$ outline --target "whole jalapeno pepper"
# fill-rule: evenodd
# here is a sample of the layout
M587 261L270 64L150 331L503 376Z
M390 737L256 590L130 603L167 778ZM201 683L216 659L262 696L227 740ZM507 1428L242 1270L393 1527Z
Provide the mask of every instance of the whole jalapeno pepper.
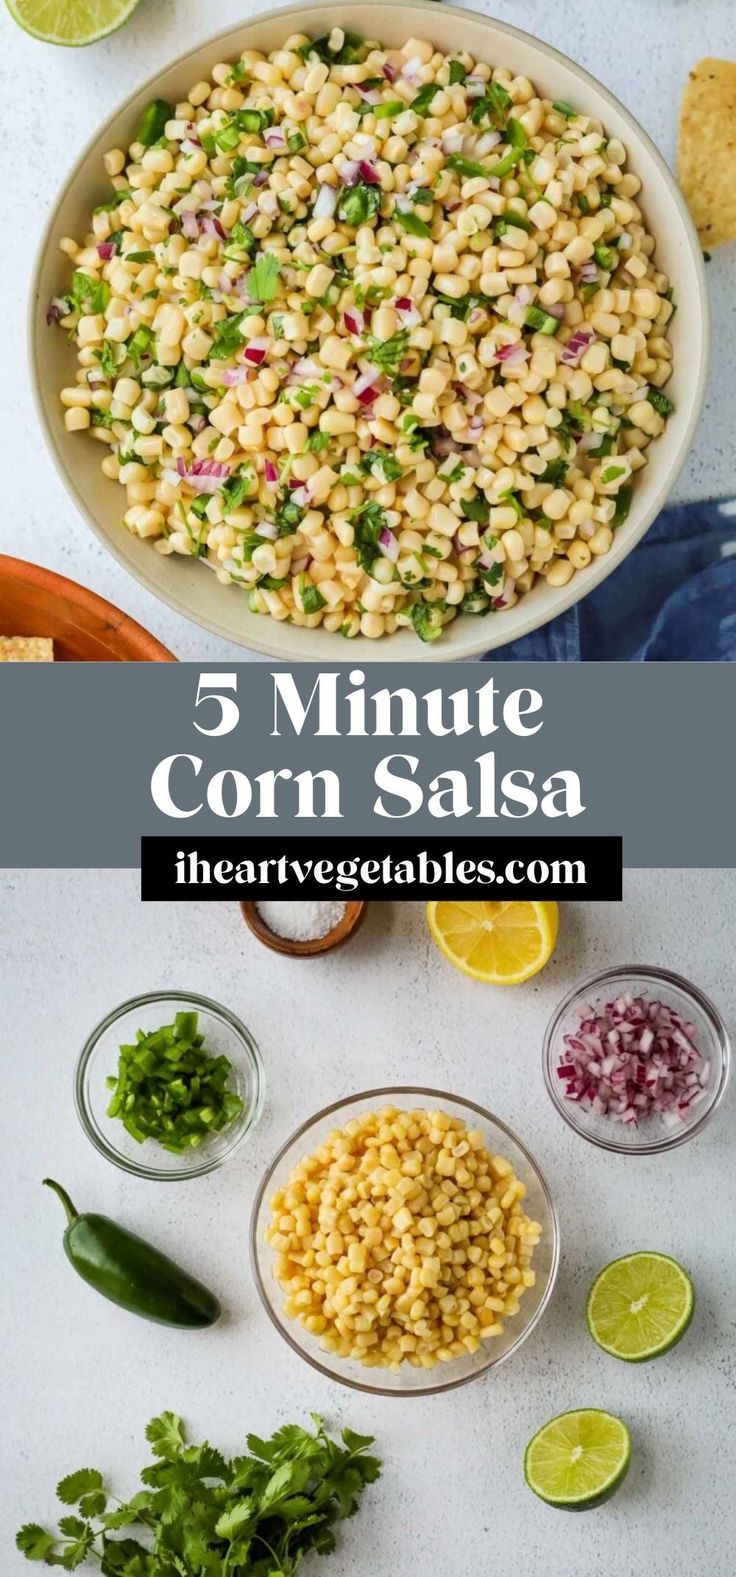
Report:
M220 1303L211 1291L156 1248L106 1216L90 1213L78 1213L65 1190L53 1180L45 1179L44 1184L52 1188L62 1202L67 1216L64 1244L67 1257L79 1275L104 1297L133 1313L155 1322L182 1328L201 1328L213 1325L222 1313Z

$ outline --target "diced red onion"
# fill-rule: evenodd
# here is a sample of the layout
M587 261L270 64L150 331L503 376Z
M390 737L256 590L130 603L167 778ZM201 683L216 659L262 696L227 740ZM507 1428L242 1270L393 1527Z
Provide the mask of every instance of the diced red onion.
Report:
M218 218L211 214L206 214L201 223L201 227L202 233L220 240L226 240L226 231Z
M401 320L403 327L410 328L419 325L422 321L421 313L415 303L408 297L401 297L396 300L394 304L396 310Z
M311 495L308 484L297 484L297 487L292 490L291 496L294 502L300 507L307 509L311 501Z
M515 294L517 302L524 308L530 305L533 299L534 292L530 286L526 284L522 284L517 289Z
M101 260L105 261L109 261L115 256L116 250L116 244L112 241L107 241L97 245L96 249Z
M365 326L365 320L362 311L356 307L351 307L346 310L343 315L345 326L350 334L358 336L363 333Z
M560 321L564 320L565 311L563 303L555 303L545 306L545 310L550 316L554 317Z
M264 168L258 171L253 177L253 186L256 188L261 188L266 185L268 178L268 170Z
M272 150L278 150L285 149L287 145L285 132L281 126L273 126L266 129L263 136L263 140L266 146Z
M198 433L204 429L207 424L204 414L200 412L196 412L191 414L188 420L188 425L194 433Z
M506 314L507 321L517 326L522 324L524 320L524 307L516 296L510 304Z
M324 184L319 187L312 213L312 218L318 220L332 217L338 202L338 193L337 188Z
M308 555L295 559L291 559L290 572L297 575L307 569L312 561L312 557Z
M376 105L381 103L381 94L377 88L367 88L358 82L353 85L364 101L371 105Z
M592 283L597 281L598 277L598 271L597 266L593 260L589 259L582 263L579 270L580 279L585 283Z
M523 365L530 358L530 353L528 349L519 343L500 346L496 351L496 360L503 362L506 366L514 367Z
M271 342L269 338L265 337L257 337L250 341L243 351L244 359L254 366L260 366L264 361Z
M264 473L266 482L270 487L278 484L278 471L276 466L270 459L266 459L264 465Z
M566 1033L557 1069L558 1077L565 1082L564 1097L579 1104L584 1109L627 1126L636 1126L642 1120L657 1115L667 1126L686 1120L690 1108L705 1096L710 1076L710 1063L702 1057L698 1044L697 1026L684 1020L674 1007L626 992L600 1010L586 1008L576 1033Z
M396 79L398 72L397 68L387 62L385 62L382 68L384 75L389 82L393 83Z
M193 239L197 237L199 233L199 228L196 214L190 210L184 210L181 214L181 219L182 233L189 239Z
M394 564L399 556L400 549L398 540L387 526L380 531L378 542L381 553Z
M574 366L578 364L582 356L595 338L593 330L586 328L580 328L575 330L561 352L561 361L566 364Z
M360 374L353 384L350 392L363 404L371 404L377 392L376 385L380 377L379 369L374 369L369 372Z
M228 387L234 387L246 382L248 378L248 368L241 366L233 368L225 368L221 375L223 384Z
M486 84L483 78L477 75L470 73L466 79L465 86L466 96L473 98L482 96L485 90Z
M380 186L380 177L374 165L366 158L362 158L359 162L358 168L361 179L367 184L375 186Z
M241 216L241 221L247 225L251 219L255 217L259 211L258 204L252 200L243 210Z
M256 525L255 530L257 534L267 540L277 540L279 536L279 529L275 522L268 520L262 520Z
M346 160L339 168L340 177L344 185L350 187L355 184L359 176L360 161L356 160Z
M177 461L177 470L179 478L185 482L195 493L212 493L218 490L221 484L230 474L231 467L226 464L209 459L197 459L188 466L181 455Z
M468 324L472 327L478 325L487 316L486 309L476 306L471 309L468 315Z
M441 139L441 147L444 154L449 155L460 153L463 147L464 135L460 128L454 128L449 131L444 133Z
M49 326L59 322L61 317L68 315L70 309L67 301L63 298L56 297L52 299L46 315L46 321Z

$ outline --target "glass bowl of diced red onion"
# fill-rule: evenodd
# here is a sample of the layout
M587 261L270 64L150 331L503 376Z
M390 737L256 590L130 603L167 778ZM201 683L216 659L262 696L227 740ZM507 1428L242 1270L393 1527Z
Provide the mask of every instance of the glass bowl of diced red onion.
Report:
M624 966L604 970L573 988L558 1006L545 1032L543 1060L545 1082L553 1103L570 1127L593 1144L618 1153L652 1154L672 1148L695 1136L706 1124L724 1096L730 1069L730 1046L727 1030L717 1008L697 986L670 971L647 966Z

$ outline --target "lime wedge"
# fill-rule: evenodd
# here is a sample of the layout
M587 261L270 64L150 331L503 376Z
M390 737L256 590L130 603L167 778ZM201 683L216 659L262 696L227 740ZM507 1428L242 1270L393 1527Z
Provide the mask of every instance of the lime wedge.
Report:
M589 1334L603 1350L626 1361L641 1362L654 1358L667 1351L681 1338L691 1321L695 1300L693 1284L686 1272L674 1259L660 1253L647 1251L634 1253L616 1260L603 1269L594 1282L588 1298L586 1313Z
M623 1481L630 1462L630 1436L625 1424L613 1415L596 1409L585 1409L559 1414L540 1429L527 1446L524 1465L526 1483L540 1499L559 1509L576 1510L590 1509L607 1501Z
M83 46L101 39L121 27L137 7L139 0L5 0L11 15L24 30L39 40L53 44L69 46Z

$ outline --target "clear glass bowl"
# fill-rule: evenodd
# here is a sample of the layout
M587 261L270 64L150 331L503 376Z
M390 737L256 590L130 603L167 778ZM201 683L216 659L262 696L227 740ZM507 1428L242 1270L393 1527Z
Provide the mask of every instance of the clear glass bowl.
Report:
M367 1091L330 1104L304 1123L282 1146L261 1182L254 1204L251 1221L251 1258L257 1289L270 1320L292 1349L322 1374L351 1388L376 1395L427 1395L447 1391L471 1381L509 1358L522 1344L540 1320L552 1294L559 1262L559 1231L557 1217L546 1182L529 1152L507 1126L479 1105L436 1089L399 1086ZM298 1321L289 1319L282 1310L283 1293L272 1272L273 1252L264 1239L271 1217L270 1196L287 1182L290 1172L302 1157L313 1152L333 1129L340 1128L361 1114L390 1104L403 1109L440 1107L471 1127L481 1127L491 1152L505 1156L527 1188L526 1205L532 1218L542 1223L542 1235L532 1263L537 1275L536 1285L525 1292L517 1314L507 1319L502 1336L484 1341L478 1351L426 1370L404 1363L398 1373L371 1367L323 1351L318 1338L310 1335Z
M573 988L559 1004L546 1029L543 1048L543 1069L546 1086L552 1102L570 1127L588 1141L610 1151L631 1154L652 1154L670 1150L692 1138L710 1119L724 1095L730 1071L730 1046L727 1030L716 1007L695 985L678 975L658 967L628 965L604 970ZM564 1046L564 1035L576 1032L585 1008L597 1010L626 990L672 1006L683 1018L697 1026L699 1047L711 1065L706 1095L677 1126L669 1129L655 1113L637 1128L615 1123L605 1116L584 1110L579 1104L565 1098L557 1072Z
M99 1152L117 1166L139 1177L157 1180L187 1180L212 1171L229 1159L255 1126L263 1104L264 1078L259 1049L246 1027L226 1007L193 992L151 992L128 1000L114 1009L90 1034L81 1052L75 1075L75 1105L83 1128ZM204 1033L206 1048L216 1055L225 1054L232 1064L230 1087L241 1096L245 1107L239 1116L200 1146L178 1155L167 1152L150 1139L140 1144L128 1134L121 1121L106 1115L111 1096L105 1080L117 1071L119 1046L134 1041L137 1029L151 1031L172 1022L178 1010L197 1010L200 1030Z

